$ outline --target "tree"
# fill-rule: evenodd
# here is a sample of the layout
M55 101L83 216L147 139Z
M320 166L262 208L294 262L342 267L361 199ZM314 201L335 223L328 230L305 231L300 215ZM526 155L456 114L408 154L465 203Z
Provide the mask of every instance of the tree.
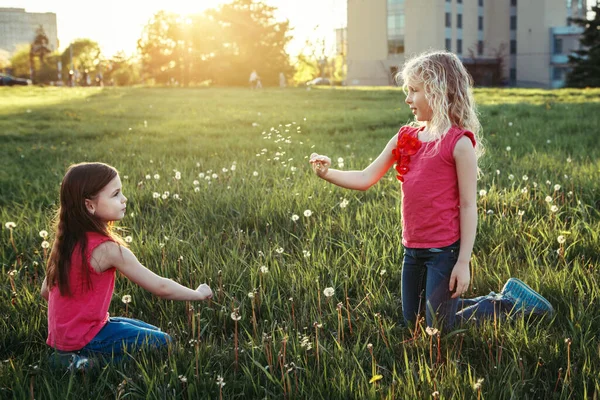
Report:
M254 0L233 0L232 2L202 13L184 18L180 16L162 11L156 13L144 28L138 47L141 56L143 75L160 83L164 83L176 81L184 86L192 82L210 81L223 85L247 85L250 72L256 68L264 84L278 85L280 71L289 78L293 71L284 48L290 39L288 22L276 22L274 18L274 8Z
M175 57L175 51L177 46L176 27L181 20L176 14L159 11L154 15L143 29L142 36L138 41L138 50L141 56L142 66L142 71L145 77L153 79L159 83L167 83L170 79L174 77L174 70L176 66Z
M112 83L119 86L127 86L139 82L139 64L135 62L135 60L126 56L126 54L122 52L117 52L111 59L106 61L103 66L104 73L103 75L103 79L106 84Z
M11 57L10 61L12 74L17 77L30 79L30 46L25 44L22 45L19 45ZM38 62L40 60L35 60Z
M580 40L580 42L583 47L582 49L575 51L576 56L569 56L569 62L573 65L573 69L567 74L566 82L566 86L571 87L600 87L600 6L597 5L591 8L595 15L592 20L582 19L571 19L571 21L585 28Z
M90 39L76 39L63 51L61 58L63 71L62 72L63 77L67 77L71 68L83 72L87 70L89 74L94 74L97 70L102 60L102 55L98 43Z
M275 21L274 14L276 8L259 1L249 0L234 0L230 3L222 5L216 10L211 13L219 23L222 33L222 45L214 57L219 69L219 75L214 77L217 83L229 85L247 85L250 72L255 69L261 78L262 83L266 85L277 85L279 81L279 73L282 72L288 77L294 72L284 47L291 39L289 21L281 22Z
M30 62L30 78L32 81L36 81L36 70L37 70L35 61L36 57L39 59L39 64L43 65L45 56L51 53L49 46L49 40L41 24L37 29L34 39L30 46L29 58Z

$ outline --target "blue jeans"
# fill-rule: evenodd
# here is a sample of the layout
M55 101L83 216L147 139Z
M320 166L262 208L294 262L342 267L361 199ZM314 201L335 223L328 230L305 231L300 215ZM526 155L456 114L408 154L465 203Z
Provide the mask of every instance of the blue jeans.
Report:
M172 338L167 334L161 331L159 328L139 320L120 317L110 317L108 322L100 331L86 346L81 349L80 353L84 355L100 355L119 360L126 352L130 352L143 346L148 346L156 348L165 346L172 342Z
M460 243L458 241L450 245L442 248L405 248L402 272L402 301L403 315L406 322L414 325L418 315L425 311L427 325L443 329L450 329L454 325L459 299L451 299L453 293L449 291L450 276L458 258Z

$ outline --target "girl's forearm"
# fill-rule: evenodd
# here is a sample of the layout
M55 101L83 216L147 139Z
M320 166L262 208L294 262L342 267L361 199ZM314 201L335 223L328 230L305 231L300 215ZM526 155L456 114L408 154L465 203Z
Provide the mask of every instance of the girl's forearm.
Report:
M371 187L375 182L370 182L364 171L344 171L332 169L329 169L326 175L322 177L324 179L329 182L341 187L349 189L358 190L364 191Z
M458 261L469 264L476 236L477 222L477 209L475 205L470 206L461 206L460 211L460 248Z
M188 300L193 301L198 300L202 300L201 295L197 290L191 289L176 282L170 279L166 278L162 278L159 288L158 293L154 293L162 298L169 300Z

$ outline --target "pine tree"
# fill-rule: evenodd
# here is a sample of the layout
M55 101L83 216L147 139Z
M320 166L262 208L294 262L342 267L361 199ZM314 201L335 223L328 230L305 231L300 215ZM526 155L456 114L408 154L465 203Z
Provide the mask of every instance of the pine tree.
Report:
M577 56L569 56L569 62L574 66L570 73L567 75L566 86L571 87L600 87L600 6L591 7L595 15L592 20L584 19L572 19L571 21L585 28L580 41L583 48L575 52Z

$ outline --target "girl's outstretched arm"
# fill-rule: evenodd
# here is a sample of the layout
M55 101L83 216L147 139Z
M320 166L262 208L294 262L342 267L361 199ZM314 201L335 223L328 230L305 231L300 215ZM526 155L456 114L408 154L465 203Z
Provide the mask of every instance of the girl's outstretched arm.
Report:
M470 279L470 273L469 264L475 240L477 225L476 191L477 181L477 161L474 149L471 140L466 137L462 137L457 143L454 150L454 156L456 164L460 202L460 248L457 262L451 274L449 290L454 292L452 298L456 298L468 290Z
M329 169L331 162L328 157L313 153L310 158L311 165L316 174L323 179L343 188L365 191L380 180L395 162L392 151L396 146L398 138L396 134L388 143L382 152L368 167L361 171L345 171Z
M154 294L162 298L172 300L205 300L212 297L213 293L209 286L205 284L200 285L196 290L191 289L180 284L170 279L159 276L141 264L130 250L113 242L108 241L98 246L93 252L90 262L94 269L101 272L114 267L133 282Z

